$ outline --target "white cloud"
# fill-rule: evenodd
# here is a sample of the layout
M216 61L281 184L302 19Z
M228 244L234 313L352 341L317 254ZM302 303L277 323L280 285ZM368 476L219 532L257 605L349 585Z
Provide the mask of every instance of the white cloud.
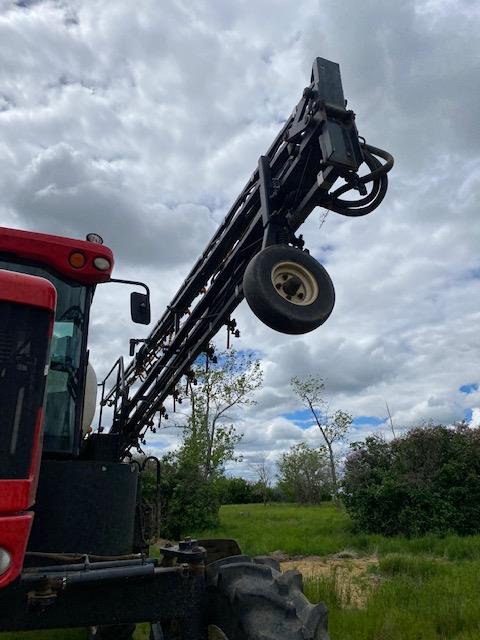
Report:
M116 276L147 281L152 287L154 315L159 316L202 249L308 83L311 63L316 54L340 62L345 93L357 115L358 130L371 142L392 151L396 159L387 197L377 212L356 221L330 213L320 231L318 213L302 229L312 254L324 261L337 289L337 306L326 325L305 337L282 336L260 325L243 303L235 314L242 331L241 348L261 349L266 387L254 412L247 413L240 427L247 433L242 447L252 455L274 455L309 435L281 415L299 407L288 385L291 375L310 372L324 376L330 402L357 415L384 417L387 399L397 428L428 420L452 422L479 403L475 395L460 393L459 386L478 380L480 260L478 256L480 183L478 62L480 55L478 10L467 0L384 2L259 0L253 8L250 2L153 2L48 1L16 3L0 0L0 79L0 220L3 225L83 237L90 231L100 232L116 254ZM127 348L129 336L142 337L145 329L130 325L127 293L114 285L97 289L91 336L92 359L101 374ZM175 436L162 436L151 442L170 447Z

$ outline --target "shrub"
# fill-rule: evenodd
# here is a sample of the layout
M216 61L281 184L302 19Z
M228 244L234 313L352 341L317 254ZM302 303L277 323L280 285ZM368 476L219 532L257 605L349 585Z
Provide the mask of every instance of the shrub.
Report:
M428 532L437 533L453 532L464 535L480 533L480 429L471 429L462 425L454 429L443 426L432 426L413 429L404 436L389 442L375 436L367 438L365 442L352 444L352 451L346 460L343 487L345 505L357 529L362 531L387 535L403 534L409 536L423 535Z
M215 483L219 492L219 496L222 504L244 504L257 502L257 496L254 495L254 484L240 477L229 477L221 476L215 480Z
M218 515L220 506L219 491L212 480L205 480L198 467L185 463L181 465L172 457L165 456L162 461L161 498L162 508L162 515L160 528L162 536L172 539L179 539L195 530L216 527L219 521Z

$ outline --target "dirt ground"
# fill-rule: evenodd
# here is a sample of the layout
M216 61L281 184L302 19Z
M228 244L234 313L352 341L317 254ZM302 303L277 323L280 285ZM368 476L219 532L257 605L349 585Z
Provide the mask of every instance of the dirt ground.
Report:
M280 562L282 571L296 569L302 573L304 580L319 577L332 580L338 598L342 606L349 607L360 607L364 606L370 594L378 583L378 576L371 568L378 566L378 560L376 556L358 557L349 556L343 557L339 554L331 557L322 557L312 556L284 559Z

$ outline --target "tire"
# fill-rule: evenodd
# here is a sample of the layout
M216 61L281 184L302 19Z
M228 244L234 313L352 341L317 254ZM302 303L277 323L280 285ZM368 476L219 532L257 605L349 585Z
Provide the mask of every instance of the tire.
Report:
M270 558L251 558L244 556L239 556L217 561L207 567L209 640L328 640L327 625L327 611L324 604L312 605L303 594L301 574L296 571L280 572L278 563Z
M245 271L243 281L243 291L248 304L253 312L264 324L277 331L288 334L302 334L314 330L326 321L332 312L335 301L335 292L330 276L321 264L306 252L286 245L271 245L256 254L249 263Z

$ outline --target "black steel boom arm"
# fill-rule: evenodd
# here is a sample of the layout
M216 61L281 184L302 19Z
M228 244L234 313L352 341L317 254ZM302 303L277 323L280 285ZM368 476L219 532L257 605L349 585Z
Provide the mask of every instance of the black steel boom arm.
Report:
M258 166L163 315L125 370L123 383L117 382L102 400L103 404L114 404L117 408L111 431L120 435L122 454L138 443L138 439L154 422L155 414L164 411L163 403L174 391L179 380L188 373L196 357L208 348L209 342L243 299L242 278L249 261L265 245L280 243L303 246L295 233L315 207L319 206L347 216L362 216L374 210L383 199L387 189L387 173L393 165L393 159L387 152L369 145L357 134L354 112L346 110L338 64L320 58L314 61L310 85L304 91L301 99L264 156L260 158ZM340 196L351 190L359 191L360 199L343 201ZM360 177L357 172L364 162L370 173ZM332 192L332 187L339 179L344 183Z

